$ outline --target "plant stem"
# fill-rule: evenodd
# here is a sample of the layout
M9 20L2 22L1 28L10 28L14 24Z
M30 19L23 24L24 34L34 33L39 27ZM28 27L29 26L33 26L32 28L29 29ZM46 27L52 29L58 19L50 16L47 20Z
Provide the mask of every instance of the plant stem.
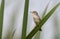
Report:
M28 10L29 4L29 0L25 0L25 4L24 11L23 22L22 32L22 36L21 39L26 39L26 34L27 26L28 14Z
M4 9L4 0L2 0L0 12L0 39L1 39L2 35L2 33L3 21Z

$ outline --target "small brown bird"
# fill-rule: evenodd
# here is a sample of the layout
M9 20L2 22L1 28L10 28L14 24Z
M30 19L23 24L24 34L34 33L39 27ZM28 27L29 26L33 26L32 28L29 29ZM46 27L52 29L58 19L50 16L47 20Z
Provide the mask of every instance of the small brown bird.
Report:
M37 27L38 24L39 26L39 24L41 20L39 16L37 11L32 11L34 12L31 12L35 23ZM41 28L40 31L42 31Z

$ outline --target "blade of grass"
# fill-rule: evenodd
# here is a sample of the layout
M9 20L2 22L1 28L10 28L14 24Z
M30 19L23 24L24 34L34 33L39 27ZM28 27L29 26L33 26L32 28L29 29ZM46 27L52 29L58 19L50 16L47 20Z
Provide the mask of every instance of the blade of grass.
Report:
M10 23L9 28L5 37L5 39L13 39L16 29L14 25L16 20L14 19L16 19L16 15L14 14L12 14L10 19ZM16 13L14 10L12 13Z
M42 19L44 17L48 8L48 6L50 2L50 0L47 5L46 6L46 7L43 12Z
M28 35L26 38L27 39L31 39L38 31L42 26L48 19L54 12L58 7L60 5L60 1L58 4L51 9L45 17L41 20L40 24L33 29Z
M4 9L4 0L2 0L1 5L0 16L0 39L1 39L2 35L2 33L3 21Z
M23 22L22 32L22 36L21 39L26 39L26 34L27 26L28 14L28 10L29 4L29 0L25 0L25 4L24 11Z
M34 39L40 39L40 31L39 31L34 35Z

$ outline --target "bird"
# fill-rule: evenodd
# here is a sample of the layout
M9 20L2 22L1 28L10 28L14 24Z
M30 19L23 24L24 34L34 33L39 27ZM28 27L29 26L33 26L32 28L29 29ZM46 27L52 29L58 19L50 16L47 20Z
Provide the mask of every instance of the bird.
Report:
M36 26L39 25L39 24L41 20L39 16L37 11L33 11L31 12L33 17L33 18L36 25ZM42 29L38 29L41 31L42 31Z

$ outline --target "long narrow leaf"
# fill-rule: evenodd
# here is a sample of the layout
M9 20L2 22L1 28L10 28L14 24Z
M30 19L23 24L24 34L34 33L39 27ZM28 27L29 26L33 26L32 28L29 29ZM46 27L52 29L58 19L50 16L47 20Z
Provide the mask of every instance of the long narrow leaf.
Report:
M51 9L48 13L41 21L39 25L40 26L37 26L30 32L26 38L27 39L31 39L38 31L42 26L48 19L54 12L58 7L60 5L60 1L56 6Z
M3 24L3 20L4 8L4 0L2 0L0 12L0 39L1 39L2 35L2 30Z
M50 0L47 5L46 6L46 7L43 12L42 19L44 17L48 8L48 6L50 2Z
M22 36L21 39L26 39L26 35L27 25L28 16L28 12L29 0L25 0L25 4L24 11L23 22L22 32Z

